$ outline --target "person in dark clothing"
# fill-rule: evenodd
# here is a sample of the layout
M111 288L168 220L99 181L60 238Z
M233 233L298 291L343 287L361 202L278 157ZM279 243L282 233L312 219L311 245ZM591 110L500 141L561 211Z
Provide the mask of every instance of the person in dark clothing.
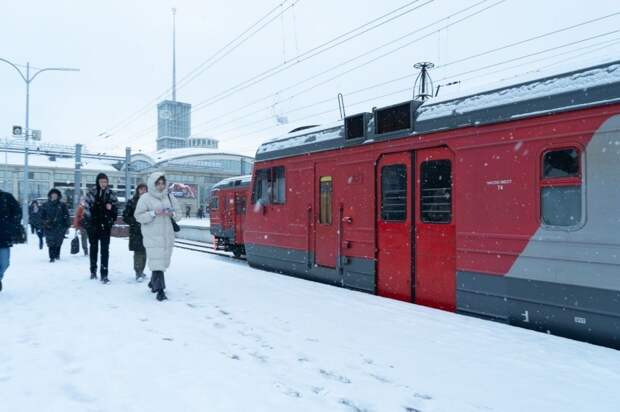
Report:
M42 215L42 211L38 201L34 200L31 204L29 208L29 220L31 227L37 235L39 239L39 249L43 249L44 241L44 232L41 215Z
M186 205L186 218L190 218L191 212L191 207L190 205Z
M21 223L22 214L20 205L11 194L0 190L0 291L2 291L2 280L10 264L10 248L14 245L17 228Z
M108 275L109 249L111 231L112 227L118 216L118 201L116 195L112 192L108 186L108 177L103 173L99 173L96 178L96 186L90 189L86 195L84 209L84 213L83 224L87 231L90 245L90 267L91 279L96 279L98 255L101 249L100 273L101 277L101 282L105 284L109 282Z
M146 276L144 272L147 257L146 254L146 250L143 244L143 237L141 231L141 225L135 218L135 209L141 196L148 191L147 185L141 182L137 187L133 196L127 203L123 213L123 219L126 224L129 225L129 250L134 252L134 268L136 276L136 281L142 281Z
M60 190L54 188L49 191L48 196L48 200L41 209L41 219L45 234L46 241L49 251L50 262L60 259L60 250L67 231L71 224L68 208L66 204L61 201L62 196Z

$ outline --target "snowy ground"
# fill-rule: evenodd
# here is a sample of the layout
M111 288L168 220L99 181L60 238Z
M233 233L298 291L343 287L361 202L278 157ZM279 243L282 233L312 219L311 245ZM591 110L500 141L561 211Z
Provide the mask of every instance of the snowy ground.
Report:
M169 302L157 303L144 284L134 284L126 241L114 240L112 246L111 284L104 286L88 279L87 258L68 256L65 248L61 262L52 264L32 245L13 248L13 264L5 278L5 290L0 293L0 411L168 411L546 411L618 411L620 403L620 352L551 336L251 269L242 262L177 249L168 278Z

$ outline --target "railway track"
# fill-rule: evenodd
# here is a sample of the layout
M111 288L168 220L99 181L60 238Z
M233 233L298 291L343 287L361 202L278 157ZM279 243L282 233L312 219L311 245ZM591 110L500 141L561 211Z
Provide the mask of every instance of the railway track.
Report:
M216 250L212 244L201 242L187 240L177 239L174 244L176 248L202 253L215 255L225 257L236 260L241 260L246 261L245 257L240 257L238 258L233 255L232 252L228 252L220 250Z

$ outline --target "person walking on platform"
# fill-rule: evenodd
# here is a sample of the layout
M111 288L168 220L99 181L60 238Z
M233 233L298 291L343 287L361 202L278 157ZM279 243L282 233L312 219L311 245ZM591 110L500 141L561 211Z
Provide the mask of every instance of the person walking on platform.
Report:
M41 218L44 230L46 241L49 251L49 257L51 264L57 260L60 259L60 251L67 231L71 224L68 208L64 202L61 202L62 194L58 189L52 188L48 194L48 201L43 205Z
M44 230L42 222L42 210L38 202L36 200L31 203L29 210L29 220L31 227L37 235L39 239L39 249L43 249L44 241Z
M135 213L135 219L140 223L145 246L147 253L149 269L153 272L149 286L153 293L157 293L156 300L161 301L166 300L164 272L170 267L172 253L174 248L175 233L178 229L177 221L181 219L181 214L176 199L168 193L165 174L155 171L148 179L148 192L141 196L138 202Z
M21 225L22 212L20 205L10 193L0 190L0 292L3 287L2 281L7 270L10 264L10 248L16 243L15 238L19 228L16 226Z
M84 226L84 214L85 198L81 198L80 202L73 220L73 226L76 232L76 235L79 234L82 248L85 256L88 256L88 235L86 230Z
M123 213L123 220L129 227L129 250L134 252L133 258L136 281L141 282L146 276L144 272L147 257L146 252L143 242L143 238L141 230L141 225L134 217L136 207L141 196L148 191L147 185L141 182L137 187L133 196L127 203Z
M83 224L87 230L90 246L90 279L97 279L97 267L99 251L101 251L100 269L101 281L104 285L109 282L108 276L109 248L112 227L118 216L118 201L116 196L111 190L108 185L109 181L108 177L103 173L99 173L96 178L96 185L88 191L85 199Z

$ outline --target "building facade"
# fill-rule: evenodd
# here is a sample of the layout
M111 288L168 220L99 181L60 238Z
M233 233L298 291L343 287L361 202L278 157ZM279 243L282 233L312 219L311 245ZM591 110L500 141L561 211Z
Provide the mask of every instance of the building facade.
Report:
M158 122L157 149L159 150L166 149L183 148L188 146L188 141L191 134L191 104L168 100L164 100L157 105Z
M83 150L80 171L81 177L80 191L75 190L75 175L76 167L74 147L30 143L29 168L29 192L24 195L22 185L24 169L24 143L18 141L0 148L0 189L14 194L19 201L39 199L44 200L51 188L59 189L68 205L72 207L76 196L82 195L95 184L96 175L101 171L108 175L111 187L117 194L121 202L125 202L125 158L91 153ZM167 176L170 191L178 200L184 212L188 205L192 215L207 202L210 189L214 184L225 178L251 173L254 161L252 157L199 147L192 148L159 150L153 153L134 153L131 158L130 169L130 188L131 194L138 183L145 182L152 171L160 171Z

